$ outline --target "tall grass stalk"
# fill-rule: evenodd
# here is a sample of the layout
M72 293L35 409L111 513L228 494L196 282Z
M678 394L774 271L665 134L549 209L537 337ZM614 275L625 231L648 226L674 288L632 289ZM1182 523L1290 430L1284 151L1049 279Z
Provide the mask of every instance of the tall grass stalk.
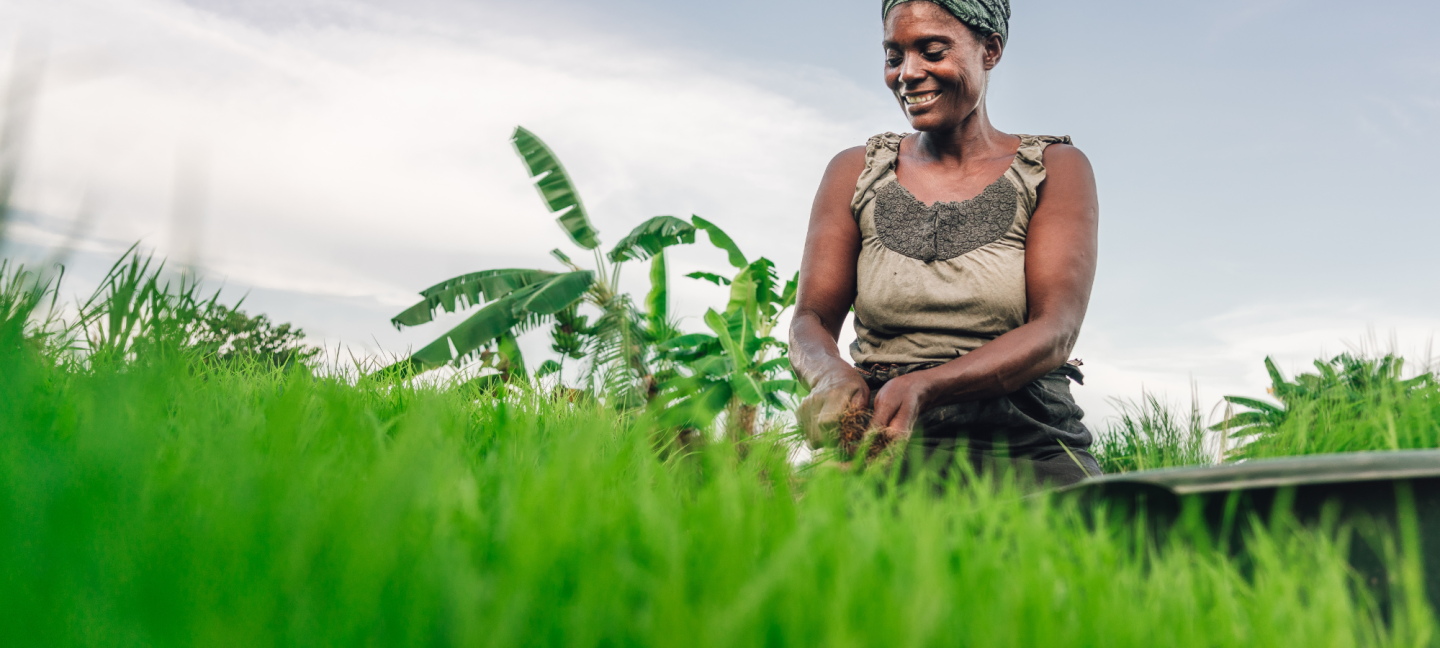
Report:
M1107 474L1112 473L1209 464L1215 463L1216 457L1207 446L1207 437L1203 417L1193 397L1188 411L1181 412L1155 394L1145 392L1138 401L1112 400L1119 414L1098 434L1096 443L1091 450Z

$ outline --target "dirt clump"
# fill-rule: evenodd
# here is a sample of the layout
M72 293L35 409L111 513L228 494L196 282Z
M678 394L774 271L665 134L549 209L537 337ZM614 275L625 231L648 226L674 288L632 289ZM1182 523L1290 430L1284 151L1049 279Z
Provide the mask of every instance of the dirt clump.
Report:
M887 428L872 426L874 410L867 407L851 407L846 409L841 415L837 439L838 450L842 458L848 460L855 457L861 450L865 449L865 460L868 464L881 456L897 439Z
M837 441L838 449L843 458L851 458L858 452L870 427L873 416L873 410L869 408L850 406L842 414L839 421L839 427Z

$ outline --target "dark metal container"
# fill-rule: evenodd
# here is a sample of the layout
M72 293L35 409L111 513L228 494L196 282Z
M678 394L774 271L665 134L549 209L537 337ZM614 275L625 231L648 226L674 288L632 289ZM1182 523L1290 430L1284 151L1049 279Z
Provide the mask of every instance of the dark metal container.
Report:
M1278 504L1287 507L1297 521L1316 525L1327 515L1339 523L1394 534L1407 500L1412 501L1420 533L1428 599L1440 604L1440 450L1352 453L1251 461L1220 466L1156 470L1105 476L1084 481L1065 490L1092 504L1104 503L1117 510L1146 516L1161 528L1170 527L1188 508L1198 512L1220 539L1239 549L1245 521L1256 515L1269 520ZM1375 534L1362 534L1351 543L1351 563L1383 597L1388 588L1381 547L1376 546Z

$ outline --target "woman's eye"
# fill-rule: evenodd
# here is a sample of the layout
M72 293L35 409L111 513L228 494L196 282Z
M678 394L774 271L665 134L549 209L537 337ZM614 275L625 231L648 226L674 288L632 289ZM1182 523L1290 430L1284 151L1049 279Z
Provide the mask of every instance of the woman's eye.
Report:
M924 57L928 60L933 61L939 61L943 59L948 50L937 50L935 51L928 51L924 53Z

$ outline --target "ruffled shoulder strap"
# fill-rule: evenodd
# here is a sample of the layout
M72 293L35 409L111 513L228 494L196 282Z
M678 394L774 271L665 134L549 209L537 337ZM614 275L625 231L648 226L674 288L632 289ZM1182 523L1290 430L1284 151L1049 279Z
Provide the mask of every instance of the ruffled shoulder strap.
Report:
M1021 141L1012 167L1023 196L1028 203L1028 211L1033 212L1038 202L1038 187L1045 180L1046 174L1043 158L1045 149L1053 144L1074 144L1069 136L1041 136L1019 134Z
M875 192L884 185L887 178L893 181L895 165L899 152L900 142L906 135L887 132L871 137L868 141L866 147L865 166L857 181L855 193L852 202L852 214L858 221L865 206L874 199Z

